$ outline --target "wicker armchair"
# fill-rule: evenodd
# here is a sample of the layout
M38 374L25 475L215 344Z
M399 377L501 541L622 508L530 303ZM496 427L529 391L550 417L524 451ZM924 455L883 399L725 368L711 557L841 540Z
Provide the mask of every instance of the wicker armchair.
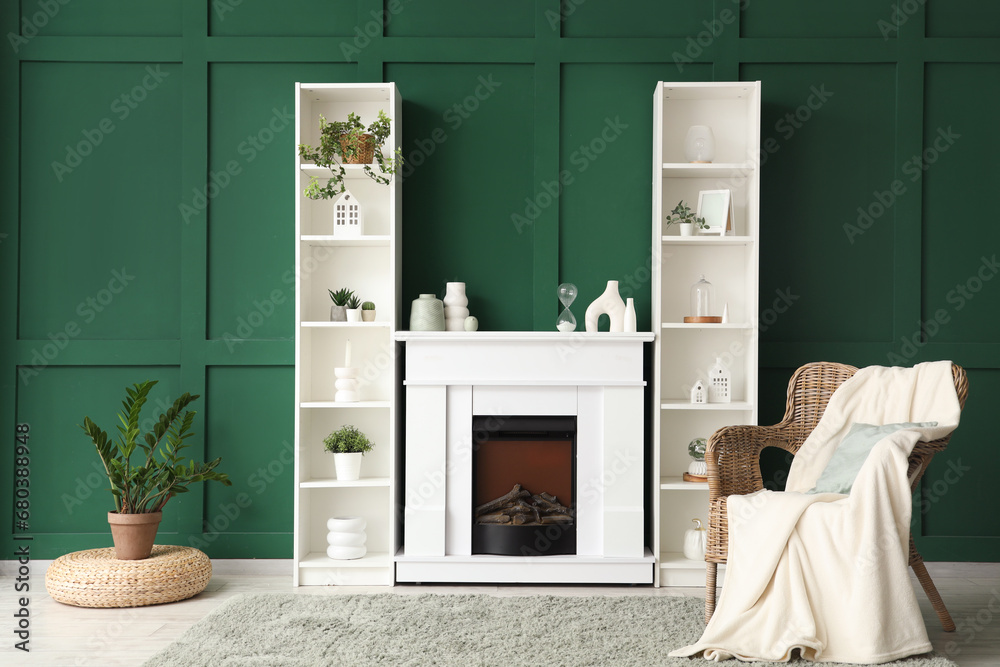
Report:
M715 610L717 565L726 562L728 551L727 496L747 494L763 489L759 461L762 448L770 446L779 447L795 454L819 421L833 392L858 370L854 367L837 363L819 362L807 364L796 370L789 382L785 414L781 423L771 426L734 426L718 429L707 442L706 457L710 495L709 523L707 541L706 624ZM955 626L916 549L911 534L909 562L947 632L955 631ZM911 481L911 489L915 489L935 453L944 451L951 436L930 442L917 442L909 459L908 477ZM968 382L964 368L953 364L953 376L960 406L964 407L968 391Z

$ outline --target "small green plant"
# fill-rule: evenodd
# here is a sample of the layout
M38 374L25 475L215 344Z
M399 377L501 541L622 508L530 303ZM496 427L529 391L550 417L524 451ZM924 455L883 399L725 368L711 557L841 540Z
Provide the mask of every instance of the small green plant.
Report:
M347 304L347 308L353 310L358 308L361 306L361 302L358 296L352 296L349 300Z
M666 218L666 224L669 225L677 223L693 223L698 229L708 229L708 225L703 217L696 216L687 205L686 206L682 199Z
M370 301L366 301L361 304L362 309L366 311L374 311L375 309L375 304Z
M329 293L334 305L339 306L347 306L349 302L354 296L354 292L345 287L335 292L328 289Z
M140 438L140 413L150 391L157 381L147 381L126 388L127 397L122 403L124 410L119 412L118 438L112 441L87 415L81 428L90 437L101 459L111 486L116 511L120 514L154 513L160 511L169 500L176 495L187 492L189 484L206 481L217 481L227 486L233 485L227 475L214 471L222 458L206 463L195 463L192 459L186 466L180 452L188 446L184 441L193 436L191 430L196 412L183 410L200 396L187 393L180 396L167 411L161 414L153 426L152 433L146 433ZM130 459L136 448L140 448L144 459L141 464L133 465Z
M352 425L346 425L338 430L333 432L324 439L325 450L332 453L364 453L370 451L375 444L363 433L356 427Z
M374 158L382 174L375 173L369 164L364 164L364 171L372 180L385 185L389 184L390 178L404 163L399 148L387 159L381 149L391 132L391 119L380 109L377 119L365 128L357 114L349 113L347 121L328 122L321 114L320 119L320 144L315 148L305 144L298 145L299 154L303 160L330 169L332 173L325 185L320 185L320 179L313 176L303 194L312 199L327 199L335 197L345 191L344 179L346 174L343 163L358 163L368 147L374 149Z

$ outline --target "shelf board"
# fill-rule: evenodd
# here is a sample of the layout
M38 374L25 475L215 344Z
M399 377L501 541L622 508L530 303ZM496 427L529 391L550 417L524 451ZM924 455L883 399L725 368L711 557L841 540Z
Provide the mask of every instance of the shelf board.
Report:
M680 236L665 235L661 237L663 245L685 245L708 246L714 245L733 246L744 246L751 245L754 241L753 237L749 236Z
M365 322L340 322L318 321L302 321L299 326L314 328L390 328L390 323L385 321Z
M672 322L666 322L661 324L661 329L749 329L753 329L753 325L749 323L694 323Z
M701 410L746 411L753 410L754 406L750 403L745 401L735 401L728 403L712 403L694 404L686 399L666 399L661 402L661 410Z
M306 174L319 178L330 178L332 174L331 168L321 167L311 163L301 163L300 170ZM365 178L369 178L363 169L365 165L353 164L344 164L346 180ZM379 175L385 175L376 165L370 165L375 173Z
M704 571L706 567L705 561L687 559L682 553L676 552L661 552L659 560L661 569L683 569L700 570ZM725 568L725 564L719 564L718 567L721 570Z
M390 483L390 478L386 477L364 477L353 481L341 481L334 478L328 478L312 479L300 482L299 487L304 489L315 488L346 488L369 487L389 487Z
M708 490L708 482L685 482L681 476L660 477L660 490L704 491Z
M300 408L321 409L384 409L390 407L390 401L369 401L347 402L323 401L308 401L300 403Z
M389 247L391 238L387 235L368 235L357 237L336 237L332 235L302 235L299 240L311 246L346 247Z
M337 560L327 557L325 552L311 552L299 561L298 566L304 568L388 568L393 564L388 552L369 552L364 558L349 560Z
M662 163L662 173L664 177L701 178L741 176L755 172L756 164L749 162L743 163L714 163L704 164L682 163Z

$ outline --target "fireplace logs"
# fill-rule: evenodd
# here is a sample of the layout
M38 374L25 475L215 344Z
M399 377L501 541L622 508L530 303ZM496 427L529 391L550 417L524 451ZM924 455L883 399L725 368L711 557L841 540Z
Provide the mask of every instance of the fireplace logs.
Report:
M559 502L557 497L545 492L534 495L519 484L515 484L511 491L504 495L477 507L474 513L476 524L531 526L561 524L573 524L573 518L570 509Z

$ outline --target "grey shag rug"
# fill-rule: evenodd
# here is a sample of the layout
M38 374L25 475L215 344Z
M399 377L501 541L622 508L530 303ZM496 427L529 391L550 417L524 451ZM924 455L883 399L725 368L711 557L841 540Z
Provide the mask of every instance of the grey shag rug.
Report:
M616 667L665 665L695 667L706 662L700 658L669 658L668 651L697 641L703 630L703 601L695 598L661 596L593 597L388 594L349 595L242 594L227 601L163 651L146 661L143 667L289 667L386 665L395 667L423 665L446 666ZM899 667L955 667L955 663L943 657L921 657L887 663ZM797 662L804 667L835 664ZM752 663L762 665L789 663Z

